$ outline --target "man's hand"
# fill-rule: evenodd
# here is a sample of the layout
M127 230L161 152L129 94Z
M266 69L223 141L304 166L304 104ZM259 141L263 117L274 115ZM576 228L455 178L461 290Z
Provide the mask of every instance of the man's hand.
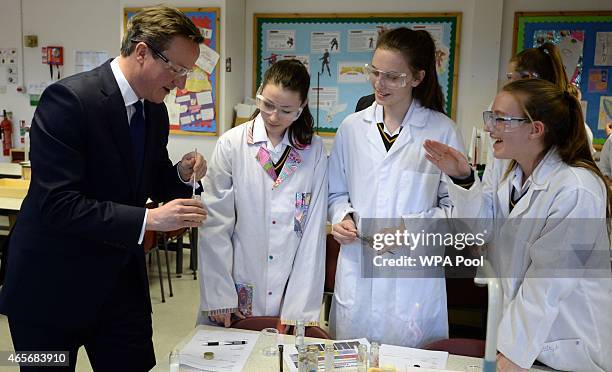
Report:
M223 325L224 327L229 328L231 324L231 318L232 314L236 315L237 318L241 319L245 319L245 316L239 311L234 312L236 313L228 313L210 316L210 319L216 323L220 325Z
M203 178L205 174L207 169L207 165L206 161L202 155L194 151L184 155L182 159L178 165L178 168L181 178L184 182L193 181L197 182ZM194 177L195 174L195 181Z
M357 230L354 222L350 216L346 216L341 222L332 226L331 234L337 242L343 245L349 244L357 239Z
M198 227L207 217L207 211L205 210L201 201L194 199L176 199L166 203L160 207L149 210L147 215L146 230L159 231L163 232L176 230L185 227Z

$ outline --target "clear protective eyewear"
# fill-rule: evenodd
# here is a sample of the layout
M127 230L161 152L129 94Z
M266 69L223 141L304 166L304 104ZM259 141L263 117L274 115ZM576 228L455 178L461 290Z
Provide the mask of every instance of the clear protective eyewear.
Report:
M188 75L192 72L192 69L184 68L186 67L179 66L173 63L162 53L154 47L147 42L142 40L130 40L135 43L142 42L160 59L166 64L168 69L177 77L184 77Z
M407 80L407 73L391 72L387 72L379 70L368 64L365 64L365 71L367 72L369 81L374 82L377 80L384 86L390 89L398 89L406 86Z
M513 71L515 72L510 72L506 73L507 80L509 81L513 81L522 79L535 78L540 78L539 74L535 72L523 71Z
M273 115L271 114L276 113L279 118L284 119L297 120L303 111L302 107L296 110L285 107L280 107L275 104L261 94L256 94L256 107L262 112L268 115Z
M492 111L484 111L483 113L484 129L489 132L499 131L510 132L514 131L519 127L527 122L531 123L533 121L529 118L519 118L508 116L503 116L497 115Z

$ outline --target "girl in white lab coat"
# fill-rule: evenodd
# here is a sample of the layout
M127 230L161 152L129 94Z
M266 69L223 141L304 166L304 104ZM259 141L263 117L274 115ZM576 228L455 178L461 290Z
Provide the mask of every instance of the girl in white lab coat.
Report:
M365 259L358 238L362 233L359 221L364 218L382 218L446 217L452 207L448 198L446 181L437 168L425 160L422 142L429 137L462 149L462 142L456 131L455 124L444 114L443 97L437 78L435 64L435 44L428 32L399 28L384 33L379 39L371 62L366 68L375 93L375 101L370 107L348 116L339 126L330 158L329 183L330 192L328 218L333 223L332 235L342 245L338 261L330 321L331 329L336 339L363 337L383 343L414 347L448 337L447 305L444 278L367 278L361 269Z
M524 79L507 84L495 99L492 110L484 112L485 127L493 141L494 156L505 161L505 168L498 167L487 173L482 182L475 178L464 156L450 146L434 141L426 141L427 158L455 181L472 186L461 186L451 183L449 193L454 204L453 216L461 217L491 219L499 223L498 237L489 242L488 256L500 276L503 292L503 310L497 343L499 368L503 371L520 371L528 369L537 360L555 369L577 371L612 371L612 317L612 282L609 259L609 222L612 200L601 173L594 163L587 141L579 102L567 92L542 79ZM575 264L577 256L583 258L584 267Z
M550 42L546 42L537 47L529 48L524 49L512 57L508 63L506 75L507 82L510 82L522 79L541 79L546 80L554 84L562 91L568 90L570 84L564 68L562 59L558 47ZM488 141L486 165L489 170L499 162L495 162L493 155L492 143ZM592 143L593 136L591 130L585 122L585 127L590 134L589 143ZM487 110L491 111L492 101ZM485 137L487 141L490 138Z
M230 130L220 137L208 166L207 174L203 182L203 201L208 210L209 219L199 230L199 262L201 298L199 322L205 322L204 314L213 322L228 327L233 317L256 316L280 316L282 325L292 325L297 320L304 320L306 325L318 325L323 292L325 251L325 218L327 202L327 158L321 138L313 134L313 121L307 103L310 78L306 69L298 60L284 60L276 63L267 70L256 98L258 108L252 120Z

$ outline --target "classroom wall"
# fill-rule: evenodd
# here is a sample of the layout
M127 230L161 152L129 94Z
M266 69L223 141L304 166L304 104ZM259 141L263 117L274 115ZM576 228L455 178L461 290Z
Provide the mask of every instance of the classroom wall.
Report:
M107 51L111 58L118 55L123 27L123 8L128 7L140 7L159 3L146 0L78 0L0 0L0 48L17 48L20 60L25 60L25 70L19 66L20 86L25 72L25 82L49 80L49 68L41 63L40 48L46 45L60 45L64 47L64 64L62 76L74 73L74 50ZM221 7L220 37L221 61L219 93L219 123L223 129L230 127L235 103L242 101L244 65L242 56L244 52L244 18L245 0L208 0L204 1L186 0L173 0L166 3L179 7ZM171 159L178 161L183 154L196 148L208 158L212 153L217 137L197 136L171 135L168 148ZM35 108L29 105L28 96L17 92L15 86L8 86L7 94L0 94L0 109L6 108L13 111L14 124L21 120L31 121ZM23 19L23 35L33 34L38 35L38 47L21 50L21 19ZM225 60L226 56L232 56L233 68L231 73L225 73ZM18 143L18 133L14 130L14 144ZM9 161L8 157L0 157L0 161Z
M506 64L511 55L514 11L612 10L612 3L599 0L393 0L341 0L337 1L319 0L302 1L298 0L168 0L167 4L182 7L221 7L220 62L219 66L220 84L219 96L220 104L219 120L222 131L231 127L234 105L252 94L253 42L253 14L258 13L367 13L462 12L457 109L457 122L465 140L469 140L473 125L482 126L481 112L488 106L504 79ZM17 47L20 60L20 86L25 72L25 82L45 80L49 77L48 67L40 63L40 46L58 44L64 46L65 59L64 76L74 71L73 60L74 50L106 50L111 57L118 55L121 34L124 7L136 7L158 3L150 0L0 0L0 48ZM171 135L169 142L169 154L175 162L185 153L196 148L209 159L217 137ZM0 95L0 107L13 111L15 124L21 119L30 122L34 111L25 95L15 91L15 86L8 86L8 92ZM21 19L23 19L23 34L38 34L39 47L21 49ZM225 60L230 56L232 60L232 72L225 72ZM18 141L18 131L14 131L14 143ZM0 156L0 161L8 161L7 157ZM25 61L25 69L21 69L21 61Z
M0 48L18 48L19 64L20 86L25 72L26 81L35 81L49 80L49 67L42 64L40 46L55 45L71 46L69 50L64 50L66 63L62 72L73 71L73 52L75 48L89 50L107 50L111 56L119 51L120 21L114 8L105 2L91 0L79 2L68 0L55 0L51 2L30 0L2 0L0 15ZM13 112L13 124L21 120L31 121L34 109L25 95L17 92L15 86L8 85L7 94L0 94L0 109L6 108ZM23 48L23 55L20 48L21 42L21 20L20 13L23 13L23 35L38 34L39 48ZM18 143L18 130L14 130L14 144ZM8 157L2 157L1 161L8 161ZM25 70L22 67L25 60Z
M417 0L379 0L375 1L367 0L335 1L320 0L298 1L264 0L248 0L246 4L246 24L247 40L252 40L253 28L253 14L258 13L360 13L368 14L377 13L462 12L458 90L457 91L457 115L456 120L465 139L469 139L473 125L482 121L481 116L482 108L488 105L497 88L497 71L500 55L500 37L503 0L431 0L427 1ZM245 78L247 82L244 93L248 95L252 94L253 46L252 41L246 43L246 65Z

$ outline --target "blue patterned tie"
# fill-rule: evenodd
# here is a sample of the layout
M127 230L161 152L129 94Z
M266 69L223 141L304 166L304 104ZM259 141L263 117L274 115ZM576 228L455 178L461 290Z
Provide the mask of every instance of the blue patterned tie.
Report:
M133 104L135 111L130 122L130 131L132 143L136 174L138 180L140 178L144 159L145 135L145 119L143 113L143 104L140 100Z

